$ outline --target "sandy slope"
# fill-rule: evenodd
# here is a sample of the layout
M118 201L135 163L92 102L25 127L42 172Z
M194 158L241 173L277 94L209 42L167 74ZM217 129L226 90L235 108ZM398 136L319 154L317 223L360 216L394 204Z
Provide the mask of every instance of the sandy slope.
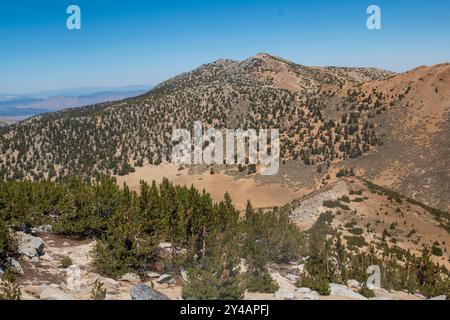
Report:
M212 176L209 172L194 174L188 174L187 170L179 171L177 166L168 164L170 165L152 166L146 166L141 168L137 168L135 173L117 178L119 185L126 183L132 190L138 190L140 180L161 182L164 177L168 178L173 183L179 185L185 185L189 186L193 184L197 189L201 190L205 189L212 196L215 201L219 201L223 199L225 192L228 192L239 211L245 209L246 203L249 199L255 208L265 208L284 205L307 194L309 190L298 190L276 183L268 183L264 184L256 182L252 179L236 179L224 173L217 173Z

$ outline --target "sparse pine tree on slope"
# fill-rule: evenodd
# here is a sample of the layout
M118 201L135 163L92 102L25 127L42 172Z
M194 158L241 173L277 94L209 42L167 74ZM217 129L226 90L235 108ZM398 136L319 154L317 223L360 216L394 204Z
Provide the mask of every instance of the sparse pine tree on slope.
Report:
M94 264L99 272L108 276L114 277L118 277L130 271L137 272L141 270L150 269L155 257L155 249L158 239L152 234L147 233L143 229L144 225L140 222L139 215L140 217L139 202L136 193L132 192L125 186L123 191L121 208L118 212L109 222L107 232L97 242L93 250Z
M237 300L243 298L244 288L242 284L239 265L240 261L237 229L230 228L224 232L218 234L215 242L208 242L208 246L199 258L199 262L194 264L188 271L188 278L183 287L182 295L184 299L192 299L203 300L207 299L222 300Z
M245 231L243 249L247 267L247 270L245 274L245 285L247 290L251 292L272 293L278 289L278 285L275 283L267 269L267 264L269 260L268 253L268 245L267 238L264 236L267 230L262 229L270 227L263 224L263 213L260 211L255 211L248 201L246 211L244 227Z

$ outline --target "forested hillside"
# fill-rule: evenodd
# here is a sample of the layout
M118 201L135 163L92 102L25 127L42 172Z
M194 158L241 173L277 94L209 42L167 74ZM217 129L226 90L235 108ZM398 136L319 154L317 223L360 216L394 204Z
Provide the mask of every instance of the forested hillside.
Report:
M4 179L18 179L29 177L36 179L60 177L75 175L91 178L106 174L128 174L134 167L149 164L158 164L170 161L172 131L173 127L192 129L194 121L203 121L204 125L222 129L227 128L279 128L281 133L281 155L283 159L300 159L307 165L327 164L348 158L355 158L383 142L376 132L377 124L370 120L373 115L387 109L382 96L375 91L367 96L355 89L345 91L345 97L340 100L343 108L342 115L335 117L324 117L323 108L347 85L355 85L364 80L378 79L391 74L375 69L340 68L314 68L301 66L267 55L258 55L242 62L222 60L204 66L163 83L145 95L116 103L99 105L40 116L2 130L0 144L0 176ZM355 100L361 94L366 104L358 106ZM293 87L286 86L287 80L292 80Z
M139 195L125 187L120 189L112 179L106 179L94 184L85 183L75 179L65 183L45 182L12 182L0 183L0 240L1 268L8 268L9 257L18 256L13 231L28 231L33 227L48 224L53 225L53 232L69 238L97 239L92 251L94 268L102 275L117 278L129 272L145 275L159 265L165 272L178 277L187 269L187 280L183 285L183 297L202 299L238 299L243 297L244 292L275 292L278 287L269 274L267 267L304 261L306 270L298 279L298 286L311 288L323 295L329 294L328 283L346 283L350 278L365 282L367 266L379 265L382 271L383 288L404 289L413 293L417 291L427 296L449 293L449 271L433 262L429 251L425 249L422 255L416 256L401 248L384 244L369 244L369 251L349 243L345 244L341 232L331 225L335 215L330 212L324 212L309 230L302 231L290 221L287 208L266 212L253 209L249 202L245 214L240 216L228 195L221 203L214 203L208 194L192 188L174 186L165 179L161 185L142 183ZM170 242L172 249L164 254L159 245L164 242ZM363 288L362 294L370 297L373 293L367 288Z

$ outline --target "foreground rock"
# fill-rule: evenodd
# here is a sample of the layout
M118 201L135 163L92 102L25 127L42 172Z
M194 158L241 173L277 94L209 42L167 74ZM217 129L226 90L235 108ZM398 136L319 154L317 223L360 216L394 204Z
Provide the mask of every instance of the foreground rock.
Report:
M88 283L89 287L93 287L95 283L95 281L98 281L103 284L104 288L105 288L109 291L107 292L116 292L120 286L119 282L115 280L110 278L106 278L99 275L94 275L90 282Z
M320 296L316 291L312 291L311 289L302 287L302 288L297 289L294 294L295 299L298 300L320 300Z
M31 232L32 234L41 233L51 233L53 232L53 228L52 225L44 225L35 228L31 228Z
M133 284L138 284L141 280L140 276L136 274L132 273L128 273L124 275L120 278L120 281L127 282Z
M48 287L43 290L40 294L40 296L39 296L41 300L74 300L74 298L66 293L60 289L56 288Z
M349 288L343 285L337 284L332 284L334 283L330 284L330 295L333 296L338 296L355 300L367 300L367 298L358 293L357 293L353 291Z
M9 266L10 270L14 273L22 275L24 274L23 268L22 267L18 261L12 258L7 258L6 263L7 266Z
M393 295L387 290L380 288L374 288L372 291L374 292L375 296L376 297L370 299L374 300L393 300L395 299Z
M437 296L429 299L430 300L447 300L447 297L444 295L439 295L441 296Z
M361 289L361 285L358 281L354 280L348 280L347 282L347 286L353 290L359 290Z
M152 279L156 279L160 277L162 275L156 272L149 272L147 275Z
M169 298L165 295L155 290L144 284L138 284L130 289L130 294L132 298L132 300L169 300Z
M275 292L275 298L281 300L294 300L294 292L284 289L279 289L279 290Z
M174 278L170 275L166 274L162 274L156 281L157 283L162 284L174 284L175 282Z
M38 256L43 254L43 250L45 246L44 242L41 238L37 237L21 232L17 232L16 234L18 242L18 252L22 255L28 256L30 258L38 257Z
M290 281L290 282L295 284L297 281L299 277L298 275L292 274L288 274L284 276L284 277Z

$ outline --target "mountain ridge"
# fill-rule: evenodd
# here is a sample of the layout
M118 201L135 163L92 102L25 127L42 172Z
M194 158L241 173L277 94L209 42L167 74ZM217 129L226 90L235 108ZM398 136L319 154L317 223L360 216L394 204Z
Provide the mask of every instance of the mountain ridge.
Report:
M192 128L193 120L203 121L206 126L242 128L280 128L282 162L299 162L307 166L314 166L325 175L334 168L352 168L384 184L397 188L409 196L417 196L432 205L448 210L449 203L443 192L450 189L450 183L443 178L442 171L450 168L445 158L448 153L446 141L448 122L442 122L442 115L448 114L448 63L399 74L374 68L310 67L300 65L266 54L259 54L241 61L221 59L165 81L143 95L113 103L107 103L45 115L4 129L1 133L4 142L0 143L1 177L6 178L30 177L35 179L80 175L90 178L103 174L125 175L133 171L135 166L156 165L170 161L170 135L173 127ZM423 142L409 145L404 152L415 152L421 156L409 161L405 179L400 175L390 181L386 176L388 172L403 171L391 168L392 163L405 163L402 145L417 136L411 127L397 125L402 119L423 117L427 119L438 111L444 129L437 131L432 141L427 135L428 129L416 134ZM421 181L413 174L425 171L426 180ZM441 102L437 111L431 108L436 98ZM431 144L426 153L421 151L421 147ZM429 109L426 115L421 115L424 106ZM7 161L15 153L15 162ZM415 78L414 86L407 83ZM430 128L437 124L430 122Z

